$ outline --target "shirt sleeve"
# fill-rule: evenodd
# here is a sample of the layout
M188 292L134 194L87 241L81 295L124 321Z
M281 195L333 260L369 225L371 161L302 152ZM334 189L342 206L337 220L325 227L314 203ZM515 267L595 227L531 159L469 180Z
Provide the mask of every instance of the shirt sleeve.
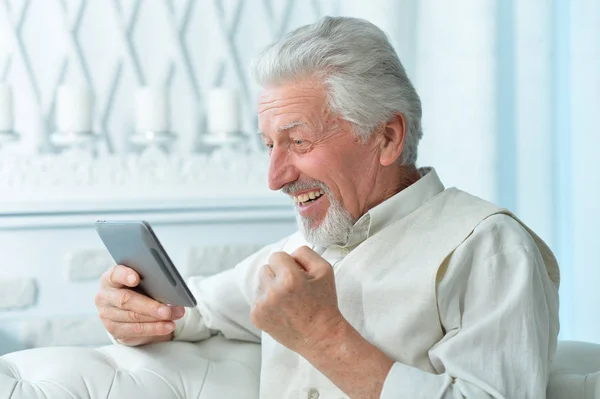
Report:
M188 279L188 286L196 299L198 305L194 308L187 308L184 317L177 321L174 333L174 340L194 342L206 339L213 335L220 333L227 338L253 342L260 342L261 331L251 322L250 313L256 291L257 278L259 269L268 262L269 256L275 251L281 250L289 238L287 238L279 242L265 247L243 261L233 268L209 277L192 277Z
M465 242L458 247L442 268L437 290L437 299L441 322L446 335L429 352L430 361L438 374L434 374L400 363L395 363L387 376L381 396L385 399L405 397L420 398L532 398L545 397L550 365L556 350L558 330L558 290L549 278L541 255L533 239L517 221L507 215L495 215L482 222Z

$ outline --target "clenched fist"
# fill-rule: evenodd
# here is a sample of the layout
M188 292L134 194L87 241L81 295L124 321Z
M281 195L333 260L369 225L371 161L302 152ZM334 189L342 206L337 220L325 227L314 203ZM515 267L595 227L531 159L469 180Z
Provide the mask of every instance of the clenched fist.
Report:
M120 342L133 346L171 340L175 326L173 321L182 317L185 311L183 307L170 307L130 289L139 285L140 277L133 269L118 264L105 272L101 279L100 289L95 298L95 303L100 317L107 331Z
M259 273L259 291L251 312L251 319L253 323L283 345L300 354L318 348L319 343L341 323L346 322L338 307L337 296L333 268L325 259L309 248L305 246L296 250L290 255L284 252L278 252L271 255L268 264L264 265Z

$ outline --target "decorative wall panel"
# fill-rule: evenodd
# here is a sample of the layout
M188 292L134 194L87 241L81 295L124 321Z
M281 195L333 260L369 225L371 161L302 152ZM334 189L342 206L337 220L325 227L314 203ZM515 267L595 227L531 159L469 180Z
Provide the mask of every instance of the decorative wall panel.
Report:
M49 133L55 129L55 99L58 86L65 84L87 84L95 93L95 130L104 136L103 148L109 152L126 150L129 136L132 132L134 91L140 86L165 86L170 98L170 127L179 135L178 148L183 153L196 149L197 138L206 128L205 95L210 88L221 86L238 90L242 103L242 122L245 133L255 133L254 100L258 88L250 80L248 66L261 47L290 29L314 21L324 14L339 14L340 0L175 0L7 0L0 2L0 81L10 84L15 93L16 128L23 136L21 149L34 152L40 148L47 148Z

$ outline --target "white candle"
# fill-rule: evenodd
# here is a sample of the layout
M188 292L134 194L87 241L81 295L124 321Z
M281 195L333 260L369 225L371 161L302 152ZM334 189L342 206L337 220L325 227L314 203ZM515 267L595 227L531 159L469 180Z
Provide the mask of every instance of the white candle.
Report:
M168 106L166 90L152 87L144 87L138 89L135 96L135 127L137 132L165 132L169 131L168 120Z
M10 86L5 84L0 84L0 131L13 131L13 105L12 90Z
M236 132L240 132L239 102L237 91L231 89L221 88L216 88L209 91L207 105L208 127L209 133L218 134Z
M57 129L60 132L89 132L93 131L93 116L94 98L93 94L89 88L85 86L69 85L59 87L57 95L56 113Z

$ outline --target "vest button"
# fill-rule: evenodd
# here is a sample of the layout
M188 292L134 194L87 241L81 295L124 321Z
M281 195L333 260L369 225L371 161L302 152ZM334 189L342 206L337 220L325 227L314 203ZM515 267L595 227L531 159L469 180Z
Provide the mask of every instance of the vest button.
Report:
M318 399L319 397L319 393L317 389L315 388L311 388L308 392L307 398L310 399Z

